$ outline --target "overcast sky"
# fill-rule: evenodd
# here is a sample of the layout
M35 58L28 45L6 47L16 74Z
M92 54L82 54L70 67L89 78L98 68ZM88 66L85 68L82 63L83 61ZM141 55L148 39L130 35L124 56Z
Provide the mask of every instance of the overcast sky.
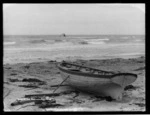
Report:
M56 34L60 34L64 33L69 34L144 34L145 32L145 5L143 4L123 4L125 5L117 4L3 4L3 19L4 35L39 35Z

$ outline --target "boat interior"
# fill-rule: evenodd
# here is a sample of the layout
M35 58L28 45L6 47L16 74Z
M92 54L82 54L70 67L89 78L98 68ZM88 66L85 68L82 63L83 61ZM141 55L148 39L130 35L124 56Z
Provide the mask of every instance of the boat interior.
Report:
M62 61L61 66L65 69L66 69L70 71L79 72L88 73L100 75L114 75L115 73L111 71L105 71L101 70L88 67L76 64L73 63L63 62Z

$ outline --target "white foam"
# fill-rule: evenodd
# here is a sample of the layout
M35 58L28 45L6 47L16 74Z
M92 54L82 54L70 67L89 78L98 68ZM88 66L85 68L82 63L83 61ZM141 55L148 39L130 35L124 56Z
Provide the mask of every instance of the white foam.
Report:
M106 41L110 40L107 38L103 38L105 39L96 39L84 40L87 41L88 43L95 44L105 44L104 40L105 41Z
M11 45L17 43L15 42L4 42L4 45Z
M95 44L105 44L105 42L90 42L88 43Z
M97 38L95 37L65 37L68 38L83 38L81 39L90 38Z
M108 38L105 38L101 39L90 39L85 41L96 41L94 42L101 41L108 41L110 39Z

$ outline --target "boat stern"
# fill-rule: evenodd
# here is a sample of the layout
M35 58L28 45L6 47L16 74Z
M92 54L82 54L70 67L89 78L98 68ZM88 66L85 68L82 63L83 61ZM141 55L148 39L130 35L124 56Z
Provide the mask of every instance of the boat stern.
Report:
M128 73L118 73L120 74L116 74L112 76L111 80L112 82L117 84L124 88L125 87L130 84L134 82L135 82L136 78L137 80L137 75L136 74Z

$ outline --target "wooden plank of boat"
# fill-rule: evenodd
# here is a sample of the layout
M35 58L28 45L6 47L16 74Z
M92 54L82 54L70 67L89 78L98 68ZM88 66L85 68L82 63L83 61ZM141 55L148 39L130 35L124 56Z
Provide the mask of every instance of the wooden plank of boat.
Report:
M58 67L60 71L61 75L63 79L66 79L67 76L70 76L66 81L68 84L78 89L89 92L94 93L98 95L110 96L115 99L120 100L122 99L122 93L124 89L124 87L132 83L136 80L137 76L136 74L128 73L119 73L109 72L101 70L91 68L70 63L62 62ZM75 69L69 69L72 67L67 68L66 65L76 66L81 68L83 69L87 69L95 71L99 72L97 73L99 74L95 74L89 71L85 72L81 71L83 70Z

